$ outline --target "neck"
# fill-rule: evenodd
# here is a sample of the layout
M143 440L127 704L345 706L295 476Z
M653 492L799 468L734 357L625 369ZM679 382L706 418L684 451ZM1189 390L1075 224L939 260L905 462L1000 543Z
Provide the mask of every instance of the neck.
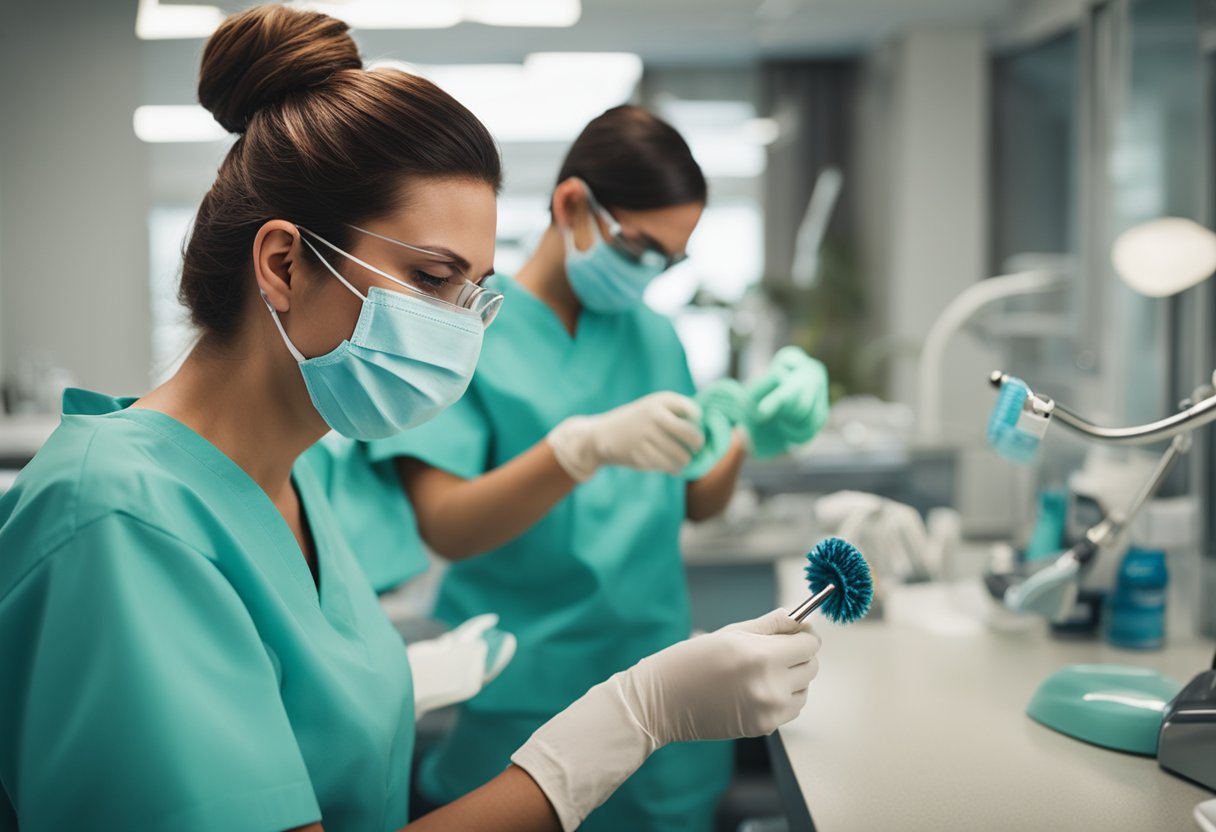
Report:
M569 332L574 333L582 306L569 284L565 267L566 247L565 238L556 224L551 224L544 233L538 246L516 275L516 280L544 303L551 308Z
M328 429L313 407L298 369L269 318L221 346L203 339L174 376L134 405L160 411L182 422L219 449L245 471L276 503L291 489L291 470L298 456L325 434Z

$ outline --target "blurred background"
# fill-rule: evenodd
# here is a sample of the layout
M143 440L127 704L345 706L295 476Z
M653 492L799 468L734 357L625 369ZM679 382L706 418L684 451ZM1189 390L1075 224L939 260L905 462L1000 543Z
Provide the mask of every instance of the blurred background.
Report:
M1004 369L1098 421L1128 423L1169 415L1212 371L1216 295L1208 285L1166 300L1140 297L1114 278L1108 252L1117 233L1148 218L1175 214L1211 225L1216 2L1209 0L776 0L351 0L313 5L349 20L367 60L400 63L436 81L481 116L500 142L508 175L500 206L497 268L512 272L547 222L547 203L561 157L586 120L626 100L652 108L683 132L710 181L710 204L684 263L654 283L647 301L675 319L699 383L755 373L783 343L798 343L829 365L836 403L831 429L804 454L748 469L750 510L774 497L854 489L909 504L925 516L934 508L952 509L960 540L1026 542L1043 492L1069 488L1090 447L1055 430L1033 469L1001 463L984 444L992 369ZM248 3L187 4L163 0L11 1L0 32L0 373L6 417L0 424L0 469L16 470L53 424L60 390L69 384L134 395L166 376L193 338L175 296L180 250L193 213L231 141L194 101L201 45L223 16ZM1161 494L1186 498L1187 568L1192 570L1196 627L1216 632L1212 445L1199 433L1197 447ZM1047 286L1024 296L970 300L929 336L950 304L994 276L1028 271L1050 276Z

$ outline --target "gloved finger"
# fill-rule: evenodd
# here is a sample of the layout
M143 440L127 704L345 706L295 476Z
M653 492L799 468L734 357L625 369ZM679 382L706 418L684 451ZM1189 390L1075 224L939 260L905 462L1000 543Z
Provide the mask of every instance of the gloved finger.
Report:
M671 437L665 437L655 441L654 446L662 463L659 469L673 475L677 474L685 468L691 461L693 454L686 446L679 441Z
M791 634L801 632L808 632L809 623L794 621L785 609L778 608L758 618L735 623L721 628L726 630L755 633L761 635Z
M749 401L755 404L762 400L780 386L780 379L770 375L767 375L750 384L746 390Z
M760 404L759 410L762 416L770 419L779 417L784 421L791 419L797 420L802 397L805 389L795 380L789 380L776 387Z
M493 613L487 613L470 618L458 626L448 634L458 640L464 642L470 642L478 639L487 631L497 626L499 619L498 615Z
M813 656L811 659L788 669L788 678L791 691L795 693L806 691L810 684L816 677L819 671L819 662L817 656Z
M779 651L781 660L788 669L807 663L816 657L821 646L821 642L818 636L811 632L802 631L796 633L782 635L781 639L776 639L779 643L775 649Z
M692 455L686 448L677 441L665 436L644 440L639 449L639 457L643 462L645 466L642 470L659 471L675 475L680 472L691 461Z
M679 417L695 422L700 422L702 417L702 410L700 405L690 397L671 392L656 394L657 399L667 411Z
M780 411L784 403L786 392L782 387L777 386L760 400L757 406L757 412L761 419L766 421L774 418Z
M667 434L678 441L694 453L702 449L705 443L705 436L699 422L692 422L673 413L667 413L659 421L659 427Z
M666 464L662 454L653 440L644 440L639 445L633 457L635 468L645 471L662 470Z
M806 689L793 693L778 719L778 726L784 725L798 717L805 707L807 700L807 691Z
M517 640L513 634L508 632L495 630L498 635L491 644L487 639L488 652L487 662L482 681L483 687L498 676L512 660L516 652L517 646Z

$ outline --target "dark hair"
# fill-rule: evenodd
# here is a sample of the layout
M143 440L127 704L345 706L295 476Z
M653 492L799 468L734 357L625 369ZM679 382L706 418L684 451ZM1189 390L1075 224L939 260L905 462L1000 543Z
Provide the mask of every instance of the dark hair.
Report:
M207 42L201 65L198 93L200 101L228 131L241 134L222 162L213 186L202 200L184 254L179 295L196 325L212 335L229 335L236 329L250 289L252 243L260 226L275 217L300 223L344 249L350 236L346 223L357 224L401 207L403 185L412 175L464 178L487 183L497 191L502 181L498 149L485 127L465 107L429 81L395 69L366 70L345 23L323 14L267 4L227 18Z
M686 142L672 126L648 111L632 105L622 105L608 110L590 122L573 143L561 167L557 182L576 176L586 182L598 201L606 207L630 210L648 210L696 202L705 203L707 196L706 181Z

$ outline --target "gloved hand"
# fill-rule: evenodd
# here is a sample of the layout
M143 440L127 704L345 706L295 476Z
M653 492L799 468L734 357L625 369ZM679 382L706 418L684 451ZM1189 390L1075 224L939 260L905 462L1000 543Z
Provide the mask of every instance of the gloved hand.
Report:
M755 456L760 459L777 456L811 440L827 421L830 408L828 378L825 366L796 346L786 346L776 354L767 373L748 388L750 403L746 424Z
M413 679L416 719L434 710L470 699L501 673L514 656L517 641L513 635L496 629L499 619L494 613L471 618L452 630L436 638L412 643L406 647Z
M681 642L648 657L597 686L544 725L512 756L512 761L530 775L550 800L565 830L573 830L655 751L670 742L766 735L796 716L805 704L807 687L818 672L817 653L821 642L808 623L795 622L780 608L762 617Z
M582 482L591 478L601 466L616 465L646 471L663 471L674 475L679 473L704 443L704 436L700 427L701 409L691 398L672 392L658 392L599 415L568 417L551 431L548 440L560 464L575 480Z
M708 386L698 393L695 400L702 407L701 427L705 437L704 446L692 458L682 475L686 480L696 480L705 476L727 453L737 435L741 435L745 442L751 443L744 428L740 427L746 418L750 402L745 388L736 379L724 378Z

